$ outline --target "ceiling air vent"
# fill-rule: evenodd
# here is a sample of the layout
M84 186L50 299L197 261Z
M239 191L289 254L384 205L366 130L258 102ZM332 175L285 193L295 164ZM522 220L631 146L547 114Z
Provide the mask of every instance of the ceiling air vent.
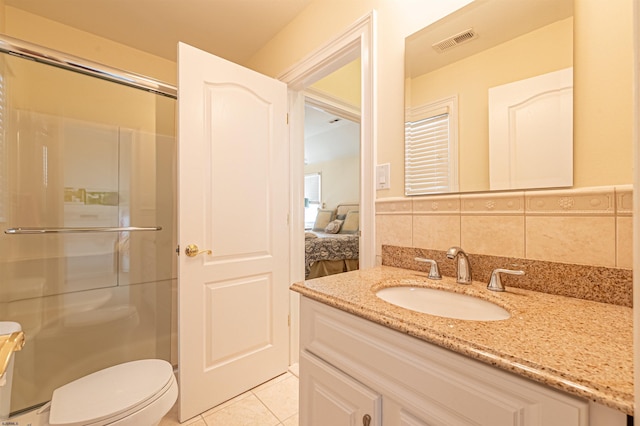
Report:
M471 28L441 41L432 45L433 48L439 53L449 50L461 44L465 43L474 39L478 37L477 33Z

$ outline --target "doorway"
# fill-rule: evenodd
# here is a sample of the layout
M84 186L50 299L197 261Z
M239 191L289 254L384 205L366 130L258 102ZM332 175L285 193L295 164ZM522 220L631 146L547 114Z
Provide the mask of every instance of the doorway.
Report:
M304 201L305 210L304 227L307 232L313 229L319 210L335 210L339 205L352 204L357 206L360 195L360 174L359 169L360 147L360 128L359 117L354 120L311 103L307 100L305 104L304 171L305 186Z
M304 123L304 196L305 260L305 280L359 269L359 213L360 185L360 65L359 58L319 81L305 91Z
M305 280L351 271L359 268L359 197L360 184L359 161L359 124L307 105L305 107L305 158L304 162L305 256Z
M373 44L375 37L375 11L372 11L349 27L337 38L277 78L288 84L289 90L290 138L291 142L290 170L292 175L290 197L291 248L290 275L292 283L304 280L304 189L302 177L304 173L304 107L306 99L305 93L313 84L356 59L360 58L360 190L359 207L360 211L359 224L360 237L359 246L359 261L360 269L375 266L375 197L374 174L376 143L376 134L374 125L375 117L374 71L375 67ZM298 362L299 340L299 298L296 293L290 292L290 335L291 339L290 352L290 363L294 364Z

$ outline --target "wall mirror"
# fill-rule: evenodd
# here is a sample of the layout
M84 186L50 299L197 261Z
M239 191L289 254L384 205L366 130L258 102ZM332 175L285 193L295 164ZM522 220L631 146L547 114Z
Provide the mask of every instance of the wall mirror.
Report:
M572 186L573 164L572 108L573 74L573 0L475 0L463 8L408 37L405 42L405 195L417 195L429 193L461 192ZM515 83L527 85L533 80L554 78L555 73L561 75L554 89L543 89L534 97L519 86L514 89L508 86ZM519 95L522 99L506 105L500 100L503 88ZM548 177L551 164L566 176L558 181ZM518 109L534 98L542 99L543 103L524 111ZM505 148L495 148L496 143L506 133L511 139ZM553 122L536 123L533 118L544 112ZM509 176L527 174L524 182L509 182ZM568 141L562 149L555 137L561 137ZM542 133L534 137L524 137L539 129ZM541 158L541 165L534 165L534 157ZM550 141L550 147L543 146Z

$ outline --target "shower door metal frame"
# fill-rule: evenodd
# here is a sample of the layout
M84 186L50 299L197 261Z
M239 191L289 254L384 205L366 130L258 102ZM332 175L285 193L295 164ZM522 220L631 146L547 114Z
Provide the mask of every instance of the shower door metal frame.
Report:
M0 51L16 56L98 78L172 98L177 100L177 87L168 84L151 78L112 67L61 52L4 35L0 35Z

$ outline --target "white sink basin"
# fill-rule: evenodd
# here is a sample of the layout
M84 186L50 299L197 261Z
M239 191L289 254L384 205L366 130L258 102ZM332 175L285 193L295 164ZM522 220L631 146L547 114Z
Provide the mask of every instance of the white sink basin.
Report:
M376 296L392 304L415 311L432 315L456 319L483 321L492 321L508 319L510 316L509 312L494 303L475 297L459 293L455 293L436 289L416 287L390 287L376 291Z

